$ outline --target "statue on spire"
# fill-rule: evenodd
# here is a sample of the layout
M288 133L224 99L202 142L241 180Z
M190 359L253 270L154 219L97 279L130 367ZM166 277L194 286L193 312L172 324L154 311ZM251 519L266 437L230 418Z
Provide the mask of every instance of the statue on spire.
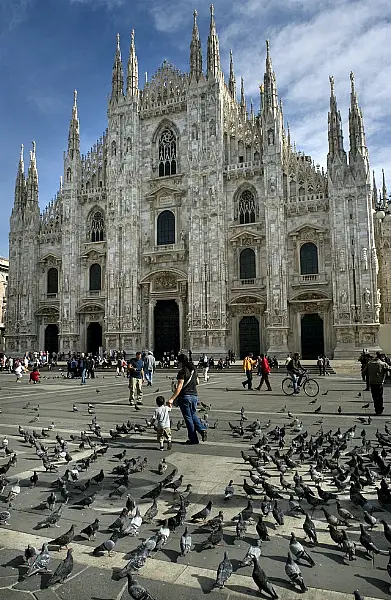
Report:
M111 100L118 100L124 96L124 76L123 72L122 59L120 47L120 36L121 35L117 34L117 39L116 50L113 68L112 83L112 89Z
M80 128L78 115L77 100L77 90L74 90L74 98L68 136L68 155L72 160L75 155L80 155Z
M136 53L135 42L135 33L132 29L131 36L131 40L129 57L127 69L127 96L131 98L137 98L138 94L138 79L139 75L138 70L138 61Z
M229 85L229 89L231 96L235 101L236 99L236 80L234 72L233 56L232 49L230 51L230 70Z
M264 87L263 110L265 114L270 111L275 116L278 110L278 102L276 80L275 74L272 67L272 63L270 55L270 44L269 40L266 40L266 68L264 76Z
M346 154L343 145L343 137L341 116L337 106L337 102L335 94L335 85L334 78L331 74L329 77L330 87L330 107L328 115L328 136L329 146L328 161L329 163L337 157L346 163Z
M358 104L358 100L355 85L354 73L350 72L351 92L351 100L349 112L349 132L350 146L349 157L350 161L354 161L357 156L359 155L367 160L367 152L363 120L362 112Z

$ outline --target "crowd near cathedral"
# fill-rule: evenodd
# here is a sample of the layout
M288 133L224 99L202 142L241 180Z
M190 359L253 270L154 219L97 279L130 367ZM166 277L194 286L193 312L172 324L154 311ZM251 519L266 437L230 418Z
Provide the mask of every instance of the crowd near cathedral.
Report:
M230 348L238 356L262 351L279 356L298 350L307 359L323 353L336 358L351 357L363 348L377 349L380 323L391 319L391 219L385 181L378 192L370 168L363 121L353 76L337 84L351 86L348 150L344 142L334 80L330 77L327 172L294 145L284 117L268 41L258 112L246 102L244 83L236 80L232 52L229 74L223 75L213 6L205 60L195 12L188 73L165 61L140 88L134 31L131 34L129 59L122 61L119 35L115 52L107 129L86 154L81 153L77 96L75 92L60 187L54 199L41 213L39 205L37 150L33 143L26 174L22 147L17 175L10 227L8 298L6 314L6 348L10 354L38 349L53 352L98 352L99 348L127 351L152 349L157 357L188 348L195 354L225 356Z

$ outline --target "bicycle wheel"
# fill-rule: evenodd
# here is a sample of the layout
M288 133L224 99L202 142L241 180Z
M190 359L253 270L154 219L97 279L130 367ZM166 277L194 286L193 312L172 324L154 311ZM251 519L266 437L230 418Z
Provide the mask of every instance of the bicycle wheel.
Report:
M306 395L310 397L314 397L318 395L319 391L319 386L316 380L312 379L307 379L304 383L303 388Z
M293 383L291 379L292 378L286 377L288 378L283 379L282 384L282 389L284 393L285 394L289 396L289 395L293 395L294 391Z

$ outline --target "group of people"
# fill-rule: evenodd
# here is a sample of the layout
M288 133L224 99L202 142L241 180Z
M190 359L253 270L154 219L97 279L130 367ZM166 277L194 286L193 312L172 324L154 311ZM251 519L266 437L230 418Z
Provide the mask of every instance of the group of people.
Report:
M260 391L264 383L265 383L267 391L273 391L269 379L269 375L271 371L271 363L279 369L279 364L276 357L270 358L263 354L260 354L255 360L252 353L248 353L243 361L243 370L246 375L246 379L242 383L243 388L250 390L254 389ZM305 370L300 361L300 357L299 353L294 353L292 357L289 353L285 361L285 367L292 380L295 395L299 393L301 382L305 372ZM257 371L257 374L260 378L258 386L253 389L253 371L256 367Z

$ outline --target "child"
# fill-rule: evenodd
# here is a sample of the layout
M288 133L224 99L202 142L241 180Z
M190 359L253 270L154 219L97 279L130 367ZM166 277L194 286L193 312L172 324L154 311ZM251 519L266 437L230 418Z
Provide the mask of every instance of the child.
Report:
M17 383L21 381L23 370L24 370L22 364L19 363L15 368L16 380Z
M35 384L40 383L40 373L38 369L38 367L34 367L31 373L30 374L29 381L30 385L31 383Z
M165 398L162 396L157 396L156 401L157 408L154 412L153 416L149 424L151 425L155 425L155 429L157 433L157 439L160 445L160 450L163 451L164 449L164 440L167 440L167 450L171 450L172 446L171 430L170 425L170 418L169 413L171 409L165 405Z

